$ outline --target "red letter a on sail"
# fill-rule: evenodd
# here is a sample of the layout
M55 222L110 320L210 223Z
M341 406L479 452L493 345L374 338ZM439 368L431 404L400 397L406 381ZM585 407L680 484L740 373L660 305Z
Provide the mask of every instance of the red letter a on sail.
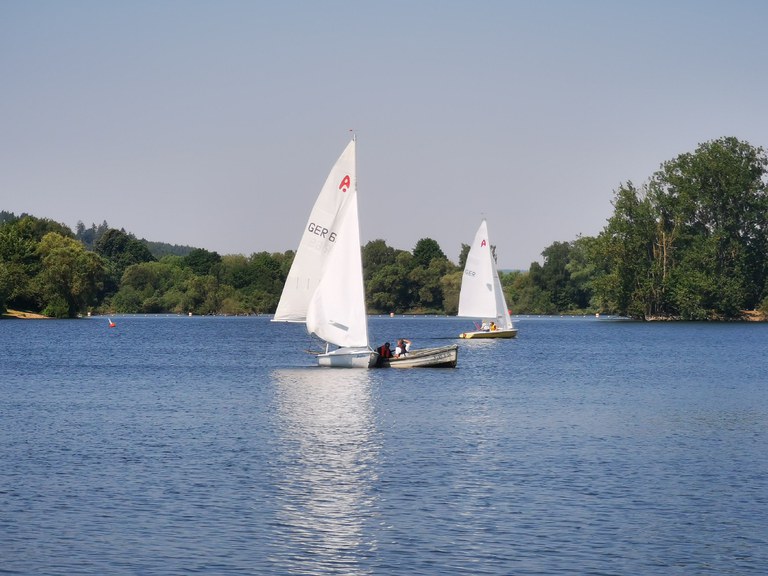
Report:
M341 182L339 186L339 189L343 191L341 192L345 192L349 189L350 185L350 179L349 175L345 175Z

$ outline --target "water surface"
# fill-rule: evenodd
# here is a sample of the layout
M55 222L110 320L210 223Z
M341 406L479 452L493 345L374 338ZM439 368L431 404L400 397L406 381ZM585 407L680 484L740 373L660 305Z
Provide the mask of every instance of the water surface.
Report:
M768 324L648 324L593 318L518 318L519 338L509 341L458 341L468 322L454 318L370 318L371 345L408 337L418 347L458 342L459 368L424 370L334 370L313 367L306 351L315 347L301 326L271 323L267 317L215 318L161 317L116 317L117 328L109 328L105 317L70 321L2 321L0 331L0 574L45 574L759 574L768 563L768 393L766 389Z

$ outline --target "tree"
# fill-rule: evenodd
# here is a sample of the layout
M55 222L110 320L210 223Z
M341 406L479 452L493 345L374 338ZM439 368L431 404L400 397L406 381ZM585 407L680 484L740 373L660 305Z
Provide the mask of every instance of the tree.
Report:
M90 228L86 228L82 221L78 221L76 227L75 237L85 245L86 249L95 250L96 244L106 232L110 229L106 221L105 221L98 227L93 223Z
M143 262L130 266L126 269L120 282L120 289L112 299L112 305L117 312L131 313L142 312L148 314L162 312L182 312L178 305L178 298L169 298L168 293L182 286L192 276L192 272L180 266L171 259L164 259L160 262Z
M553 314L558 312L552 302L550 294L534 284L534 279L541 270L541 265L537 262L532 262L528 272L514 271L507 273L500 273L500 279L508 307L516 313L521 314Z
M755 309L765 296L768 276L768 198L765 179L768 162L764 151L734 138L723 138L699 146L694 153L681 154L673 160L664 163L641 192L630 184L619 189L614 202L614 215L589 250L594 254L597 277L592 284L600 301L617 312L639 318L659 316L698 319L739 316L741 309Z
M573 298L572 304L579 310L598 310L593 297L593 280L600 272L595 265L593 257L594 252L595 238L580 235L575 241L571 242L571 250L566 268L570 276L569 280L571 287Z
M413 255L416 265L424 267L428 267L434 258L447 258L438 244L435 240L428 238L423 238L418 241L413 251Z
M123 230L107 229L95 243L95 251L107 261L108 278L105 290L109 295L118 290L120 281L124 273L130 266L140 263L157 261L145 244Z
M74 236L71 230L65 225L46 218L38 218L31 216L24 216L15 223L22 237L38 242L49 232L54 232L62 236L70 238Z
M443 297L443 309L446 315L456 315L458 312L458 307L463 271L462 269L455 269L451 272L448 272L440 278L440 285Z
M249 264L249 261L244 255L228 255L222 256L221 263L221 276L222 282L230 285L237 289L245 288L255 281L253 269Z
M428 267L417 266L412 269L408 276L409 284L414 287L413 299L409 307L414 307L424 312L428 311L435 312L442 311L444 306L442 279L445 275L457 269L447 258L434 257Z
M404 310L408 307L404 304L408 299L408 270L396 264L389 264L378 270L366 284L366 301L372 312L385 313Z
M208 275L203 276L193 275L186 282L184 288L184 297L181 303L183 310L191 311L197 314L213 314L219 311L223 296L220 290L220 286L215 277Z
M397 251L394 263L383 266L377 271L365 285L366 289L366 301L373 311L385 313L409 310L414 304L415 300L413 287L410 274L414 267L414 260L411 253L404 251Z
M37 247L37 251L41 258L41 271L36 280L38 288L44 299L45 306L43 314L56 317L74 317L85 310L87 306L96 304L96 299L105 275L105 267L102 259L94 253L86 251L81 243L71 238L63 236L56 232L50 232L44 236Z
M189 267L197 276L204 276L213 273L215 268L221 261L221 257L218 253L198 248L193 250L183 259L185 266Z
M1 225L18 221L21 217L17 217L14 213L3 210L0 210L0 225Z
M459 261L458 265L461 270L465 270L464 269L466 265L466 262L471 246L467 244L462 243L459 257Z
M120 264L123 268L141 262L150 262L156 260L145 244L123 230L111 229L103 234L96 244L96 252L108 259Z
M364 281L366 282L384 267L395 263L397 251L393 247L389 247L384 240L379 239L368 242L362 249L362 261L364 273Z
M598 238L594 255L597 267L608 271L595 280L595 289L598 294L600 305L609 311L644 319L655 314L663 299L663 285L654 287L652 280L657 217L651 201L630 182L617 189L613 203L615 212Z
M542 289L549 292L551 300L557 310L569 310L572 306L574 293L573 295L570 285L570 273L567 268L571 249L570 244L565 242L556 242L543 250L544 265L538 270L537 279Z
M281 259L279 255L273 255L267 252L261 252L251 255L249 261L249 281L248 286L252 289L256 289L267 293L280 294L286 277L282 272Z
M595 267L590 261L590 254L587 249L591 239L581 238L572 242L556 242L543 250L544 264L533 263L530 268L529 278L530 284L525 287L530 291L527 306L535 305L536 309L545 308L554 312L583 311L590 307L592 294L591 281ZM548 300L548 305L543 303Z
M655 200L664 214L666 228L671 227L678 233L672 238L680 256L671 263L703 273L712 279L711 292L707 292L701 304L713 314L737 315L739 308L756 308L762 298L768 272L766 253L768 246L768 197L765 178L768 159L763 149L754 147L733 137L728 137L702 144L691 154L682 154L672 161L664 163L651 182ZM685 264L685 260L695 254L697 262ZM679 287L682 282L678 277L677 294L681 295L686 291ZM690 289L697 291L704 287L694 282Z
M3 308L10 306L14 308L34 310L39 310L39 298L33 284L33 280L40 270L40 258L36 251L36 240L19 226L19 220L10 220L0 227L0 263L2 263L4 283L3 298L0 304Z
M10 274L5 263L0 259L0 313L4 313L7 309L6 304L12 289Z

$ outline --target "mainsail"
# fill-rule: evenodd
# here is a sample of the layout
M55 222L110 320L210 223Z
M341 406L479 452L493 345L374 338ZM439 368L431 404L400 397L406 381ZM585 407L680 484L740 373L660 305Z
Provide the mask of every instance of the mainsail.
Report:
M290 270L273 321L305 322L310 301L320 282L327 261L337 242L341 220L342 207L354 195L355 163L355 141L351 140L331 170L312 209Z
M513 325L507 307L489 240L486 220L482 219L467 257L461 287L458 312L458 316L467 317L474 317L494 320L500 329L512 329Z
M353 177L352 188L345 193L350 196L342 206L337 219L335 246L328 257L322 277L309 303L306 322L308 331L315 334L326 341L341 347L368 347L367 320L365 304L356 190Z

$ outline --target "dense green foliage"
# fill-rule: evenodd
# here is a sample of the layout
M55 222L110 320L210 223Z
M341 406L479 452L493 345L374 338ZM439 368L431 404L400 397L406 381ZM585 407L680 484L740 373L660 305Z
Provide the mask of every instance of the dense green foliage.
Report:
M768 197L766 190L766 154L761 150L731 137L699 145L695 153L683 154L663 165L641 190L629 183L619 188L614 201L614 213L592 246L590 257L596 268L592 285L602 307L636 318L678 318L692 320L731 318L739 316L741 310L755 310L766 297L768 269Z
M580 237L570 242L555 242L542 251L543 263L533 262L528 271L499 272L510 309L516 314L593 313L598 311L640 318L722 319L739 317L743 310L768 310L768 195L766 191L766 156L763 150L733 138L723 138L703 145L664 164L641 189L628 182L615 191L613 214L598 237ZM0 310L10 308L43 313L55 317L73 317L88 311L117 313L246 314L274 312L295 252L222 256L204 249L146 241L104 223L87 228L79 221L74 234L68 227L48 219L0 211ZM470 246L462 243L458 266L450 261L436 241L422 237L411 252L395 249L379 238L361 247L367 303L370 313L435 313L456 314L463 267Z
M274 312L295 252L223 256L201 248L190 249L184 256L164 255L158 259L149 249L150 244L128 233L104 225L87 228L79 222L75 235L63 225L26 215L18 218L9 216L0 227L0 305L60 317L72 317L89 311L120 313L246 314ZM418 242L413 253L388 247L383 240L375 240L362 247L367 298L371 312L456 313L461 270L447 259L437 242L425 237Z

